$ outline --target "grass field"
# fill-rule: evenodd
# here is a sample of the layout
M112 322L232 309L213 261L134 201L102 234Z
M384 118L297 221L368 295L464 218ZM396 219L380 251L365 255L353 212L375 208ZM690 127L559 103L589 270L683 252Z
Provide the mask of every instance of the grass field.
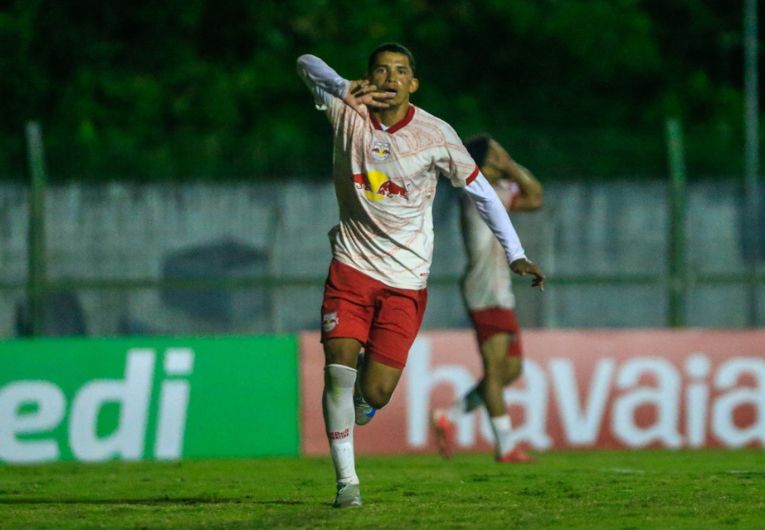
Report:
M357 461L365 505L362 509L331 509L334 491L332 466L328 459L317 458L159 463L70 464L0 467L0 528L436 528L661 528L765 528L765 456L761 450L738 451L666 452L559 452L542 454L534 464L497 465L486 455L458 455L448 463L435 456L362 457Z

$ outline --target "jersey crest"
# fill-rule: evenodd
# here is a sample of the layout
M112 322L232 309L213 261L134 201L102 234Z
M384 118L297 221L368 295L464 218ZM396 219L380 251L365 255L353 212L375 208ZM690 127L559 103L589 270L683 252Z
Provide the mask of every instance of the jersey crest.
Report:
M378 161L384 161L389 159L391 155L391 148L389 143L380 141L373 142L371 153L373 158Z

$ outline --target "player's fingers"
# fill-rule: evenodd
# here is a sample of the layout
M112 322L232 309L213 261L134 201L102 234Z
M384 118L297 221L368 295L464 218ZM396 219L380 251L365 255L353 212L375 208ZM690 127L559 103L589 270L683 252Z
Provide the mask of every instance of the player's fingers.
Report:
M387 106L389 105L388 101L384 98L377 98L370 94L366 94L361 99L363 103L372 106L383 105Z
M366 103L376 106L381 106L388 107L389 103L385 100L389 99L386 94L384 97L383 94L384 93L377 92L368 94L364 97Z
M360 116L365 117L366 115L366 110L365 106L355 103L351 105L355 112L357 112Z
M375 90L371 92L370 91L368 95L377 100L385 100L390 99L396 97L396 94L395 94L388 92L383 92Z
M359 88L359 92L362 94L365 94L376 91L376 87L373 85L364 85Z
M378 91L378 89L376 85L370 84L368 84L363 86L363 90L365 94L368 94L373 93Z

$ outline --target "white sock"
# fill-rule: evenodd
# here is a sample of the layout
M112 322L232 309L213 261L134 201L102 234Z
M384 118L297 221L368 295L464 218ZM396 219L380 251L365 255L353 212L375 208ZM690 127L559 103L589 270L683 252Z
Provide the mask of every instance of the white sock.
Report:
M495 452L497 457L503 456L513 448L512 433L511 420L508 414L503 415L504 416L491 417L490 421L495 440Z
M336 472L336 482L359 484L359 480L355 470L353 435L355 416L353 398L353 391L357 373L355 369L339 364L331 364L325 367L325 382L323 398L323 405L325 426L329 442L331 455Z

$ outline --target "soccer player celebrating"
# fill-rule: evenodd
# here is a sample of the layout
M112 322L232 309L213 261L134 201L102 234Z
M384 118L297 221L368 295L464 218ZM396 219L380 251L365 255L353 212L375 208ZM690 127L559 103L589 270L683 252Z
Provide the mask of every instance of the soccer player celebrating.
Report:
M413 54L400 44L391 43L378 46L369 57L367 78L351 81L344 79L319 58L306 54L297 59L298 72L312 92L317 109L325 111L334 135L333 176L341 221L329 232L333 256L326 281L321 312L325 367L323 406L325 424L336 475L335 507L362 506L359 483L355 468L353 438L354 423L363 424L390 399L405 366L407 355L421 324L427 299L426 282L431 262L433 246L432 206L439 174L447 177L455 187L463 187L502 244L506 259L514 273L533 275L532 285L543 286L544 272L528 259L500 199L484 177L451 126L410 103L410 96L419 88Z
M505 253L481 218L472 201L463 196L461 203L462 232L468 257L468 261L461 285L463 297L475 330L484 369L484 377L469 392L447 409L434 409L432 419L439 451L446 458L450 458L453 451L454 421L484 404L488 412L495 443L495 457L498 462L526 462L532 459L521 447L513 443L510 421L502 390L518 378L522 369L520 330L515 312L515 299L511 289L511 276L505 263ZM515 162L501 145L487 135L481 135L466 141L466 147L498 195L508 211L530 211L541 207L543 199L543 188L540 182L525 168Z

